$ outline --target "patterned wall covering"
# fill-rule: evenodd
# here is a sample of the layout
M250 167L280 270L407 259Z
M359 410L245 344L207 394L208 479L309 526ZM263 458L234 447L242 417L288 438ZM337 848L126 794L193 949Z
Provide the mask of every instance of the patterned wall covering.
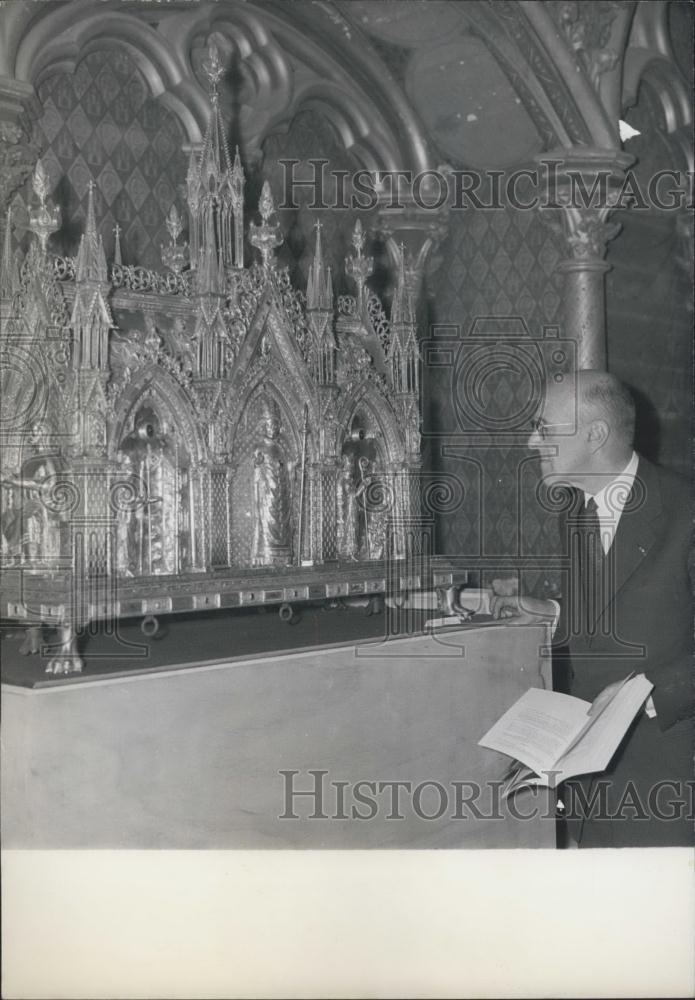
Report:
M285 237L285 243L278 255L283 264L290 264L295 282L304 289L313 255L315 234L312 228L318 219L323 225L323 245L327 261L332 267L334 289L336 293L354 293L354 286L345 276L344 259L352 250L350 239L356 218L360 217L366 230L370 225L369 213L337 208L318 210L309 207L314 197L312 189L296 187L297 208L279 210L278 215ZM316 111L303 111L294 118L287 131L271 134L263 144L263 179L269 179L277 205L283 196L285 171L278 162L282 159L294 159L300 161L295 169L297 178L309 180L315 176L307 161L311 159L328 160L324 174L326 181L324 195L327 205L338 202L332 171L346 170L351 174L359 167L337 140L326 118ZM254 213L257 198L250 198L251 191L246 192ZM346 204L350 203L349 188L345 197Z
M481 557L494 559L508 553L552 552L557 538L555 522L539 504L535 494L537 471L523 442L530 418L526 406L531 396L531 385L524 373L495 362L493 374L486 374L481 405L490 417L488 437L462 432L455 413L450 370L434 368L426 369L428 406L424 426L435 434L428 442L427 462L434 471L441 470L461 477L466 493L461 511L439 518L437 545L439 551L464 556L471 566ZM537 213L507 206L498 210L451 211L449 237L443 249L443 263L432 280L431 319L436 324L453 325L467 351L476 344L476 317L518 318L499 327L521 330L521 339L542 337L543 326L558 326L561 338L562 278L553 271L563 255L560 238L542 222ZM436 436L437 431L459 427L455 440L447 439L447 445L460 451L463 457L443 454L445 445Z
M54 197L62 209L63 225L51 243L57 252L75 253L86 209L88 184L91 178L97 184L96 212L108 259L112 253L116 221L120 226L123 261L161 270L160 244L168 242L164 221L173 201L184 207L177 188L185 179L187 160L181 148L186 138L177 118L152 97L142 75L126 52L111 49L90 53L77 66L74 73L58 73L47 78L39 88L38 95L43 111L36 125L36 136L54 188ZM23 206L26 191L15 196L15 222L20 224L25 216Z
M687 254L674 215L640 216L622 213L624 230L609 257L614 269L607 276L607 309L609 329L609 368L630 385L637 396L638 411L637 446L648 457L688 475L692 472L692 422L690 417L693 395L692 314L684 309L684 304L692 301L693 287L685 268Z

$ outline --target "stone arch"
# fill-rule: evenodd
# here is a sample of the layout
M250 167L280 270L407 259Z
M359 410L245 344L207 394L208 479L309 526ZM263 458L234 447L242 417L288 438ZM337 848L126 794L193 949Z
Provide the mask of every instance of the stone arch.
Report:
M430 159L426 138L400 86L396 83L366 36L361 36L358 45L350 44L345 29L335 22L344 20L340 15L317 22L314 9L309 17L300 5L293 5L291 14L280 5L271 9L256 10L250 4L231 8L218 5L201 5L185 13L177 23L177 46L190 52L195 36L207 31L224 33L238 49L240 56L253 70L257 93L267 99L271 93L282 92L283 102L268 117L261 133L252 144L255 151L266 134L286 119L291 120L314 93L338 120L345 136L361 135L360 148L364 146L364 165L370 169L373 162L381 170L396 169L404 163L416 169L425 169ZM297 89L291 66L298 62L309 72L307 81ZM357 64L365 83L359 82L354 71ZM160 32L168 33L167 25L160 25Z
M216 31L227 37L247 65L255 85L255 107L272 95L285 101L271 111L264 125L264 131L316 101L329 110L343 141L367 169L431 169L433 152L405 93L360 25L337 8L326 10L296 5L257 9L251 5L196 4L182 10L164 11L155 25L150 23L148 4L127 10L99 5L87 10L81 2L58 6L49 5L30 17L23 11L12 17L6 47L7 75L25 83L36 83L49 68L70 68L86 52L107 42L123 46L141 69L153 94L179 116L191 144L199 143L208 112L208 97L192 71L191 52L196 38ZM620 63L609 72L586 65L591 51L575 52L566 33L562 14L539 4L517 3L490 5L472 1L459 7L460 16L486 43L543 131L547 148L586 145L604 149L618 147L618 138L611 100L608 114L601 95L610 98L620 74ZM616 20L610 43L620 57L633 8L626 7L603 15ZM308 71L306 82L297 87L291 68L298 62ZM581 5L586 21L597 15L585 10L596 5Z
M688 85L676 65L669 34L667 4L639 4L636 11L625 56L621 101L623 109L635 104L640 83L644 80L654 89L662 106L668 132L672 133L692 123L692 105Z
M349 71L357 56L324 44L315 24L307 31L300 30L283 12L201 5L163 17L155 28L148 23L141 8L127 11L71 3L56 9L52 5L32 19L14 18L11 33L15 51L6 55L7 75L35 87L48 72L71 71L83 56L107 44L122 47L134 60L147 81L151 93L178 116L192 145L200 144L209 109L208 95L196 78L190 56L193 43L200 34L219 32L226 35L248 63L255 83L257 104L272 95L283 100L268 122L273 127L286 116L292 118L306 97L301 90L295 92L290 60L301 60L315 77L309 87L320 93L320 81L325 78L331 83L322 100L338 120L343 138L351 143L368 168L395 169L403 159L424 167L427 161L426 141L400 90L383 68L376 54L371 62L363 52L357 57L372 86L357 83ZM410 127L402 129L402 119L406 118Z
M50 72L61 71L71 72L83 57L107 44L123 48L134 61L144 76L153 97L158 98L179 117L191 141L201 141L199 119L194 113L196 97L184 74L185 69L169 46L163 43L155 29L124 12L95 8L87 14L83 7L71 6L49 10L44 17L32 23L18 44L13 68L16 79L36 85Z

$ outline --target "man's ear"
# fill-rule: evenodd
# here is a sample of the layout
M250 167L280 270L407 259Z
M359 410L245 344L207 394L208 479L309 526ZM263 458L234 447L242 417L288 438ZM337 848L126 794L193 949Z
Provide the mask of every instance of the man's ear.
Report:
M610 435L610 428L607 422L602 419L595 419L589 424L587 430L587 439L593 450L597 450L605 445Z

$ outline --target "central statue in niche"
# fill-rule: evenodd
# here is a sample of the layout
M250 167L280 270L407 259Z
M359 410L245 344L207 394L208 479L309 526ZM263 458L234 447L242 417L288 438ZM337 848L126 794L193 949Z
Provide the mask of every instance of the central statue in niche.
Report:
M296 463L289 458L290 451L282 433L278 409L274 402L264 398L262 403L258 439L253 450L253 522L252 565L256 567L289 565L292 561L292 481Z

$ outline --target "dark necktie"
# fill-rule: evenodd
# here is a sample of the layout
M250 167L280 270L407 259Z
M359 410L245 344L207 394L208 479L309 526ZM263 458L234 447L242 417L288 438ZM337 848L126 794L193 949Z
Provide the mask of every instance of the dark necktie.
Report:
M602 596L603 580L604 554L601 539L601 529L597 506L594 498L590 497L579 512L578 522L579 534L579 566L581 582L581 595L583 606L582 623L587 632L592 633L599 614L603 606Z

